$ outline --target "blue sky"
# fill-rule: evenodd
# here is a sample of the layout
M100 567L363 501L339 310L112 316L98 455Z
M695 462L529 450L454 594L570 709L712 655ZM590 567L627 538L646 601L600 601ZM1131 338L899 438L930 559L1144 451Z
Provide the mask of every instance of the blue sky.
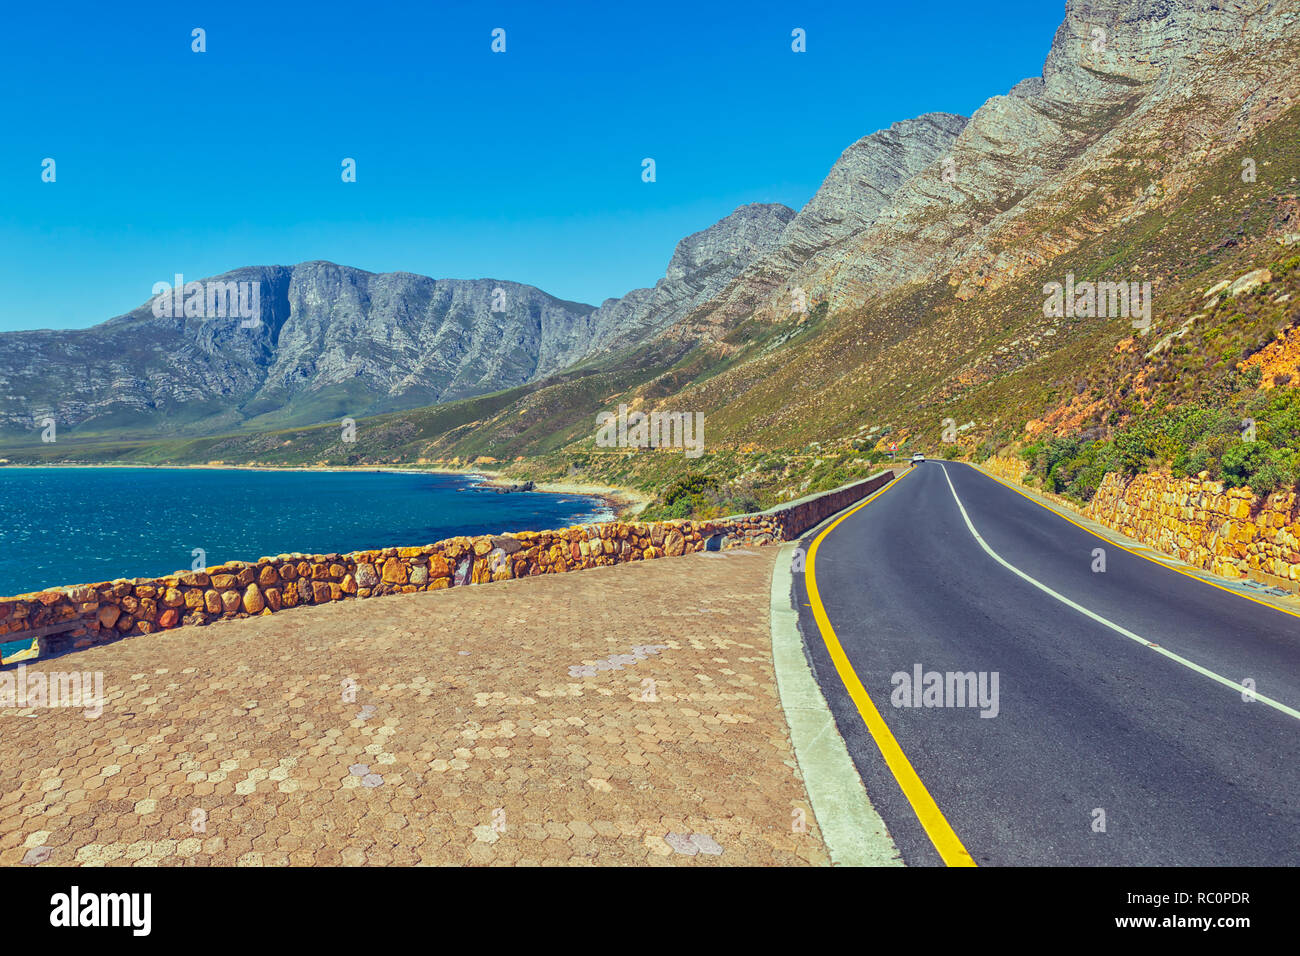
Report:
M1038 75L1065 6L1062 0L987 5L941 0L915 6L878 2L766 3L331 3L81 3L12 5L0 36L0 329L85 327L145 303L153 284L179 272L194 280L241 266L327 259L374 271L409 271L440 277L509 279L536 285L556 296L596 304L660 277L676 242L748 202L782 202L797 209L811 196L840 152L863 135L925 111L971 112L1024 77ZM207 53L190 51L194 27L207 30ZM340 181L345 156L357 161L357 183ZM791 30L806 30L807 53L791 52ZM506 53L491 53L491 31L506 29ZM41 162L55 158L57 182L41 183ZM641 161L656 160L657 182L643 183Z

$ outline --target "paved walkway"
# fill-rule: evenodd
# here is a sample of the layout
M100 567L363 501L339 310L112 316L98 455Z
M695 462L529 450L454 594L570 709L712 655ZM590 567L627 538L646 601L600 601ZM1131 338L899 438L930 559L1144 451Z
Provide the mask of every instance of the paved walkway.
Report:
M829 863L800 779L775 685L769 630L769 588L777 547L666 559L488 585L298 609L288 613L140 637L37 664L35 671L102 671L107 704L97 719L69 709L0 709L0 865L54 865L585 864L788 865Z

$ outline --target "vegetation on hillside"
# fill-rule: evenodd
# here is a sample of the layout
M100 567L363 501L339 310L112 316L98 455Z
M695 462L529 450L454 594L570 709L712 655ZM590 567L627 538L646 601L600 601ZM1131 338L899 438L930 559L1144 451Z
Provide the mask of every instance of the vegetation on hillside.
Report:
M1036 441L1020 451L1044 489L1086 502L1091 499L1108 471L1131 477L1141 472L1166 469L1178 477L1204 474L1231 487L1249 487L1258 495L1294 489L1300 476L1300 391L1283 387L1267 393L1259 389L1259 369L1251 367L1244 372L1230 372L1206 400L1159 406L1141 412L1103 438L1090 431Z
M888 462L890 452L983 458L1006 447L1022 447L1044 485L1086 501L1107 469L1127 473L1159 466L1265 490L1289 487L1299 471L1294 381L1273 362L1266 381L1241 363L1289 335L1300 319L1300 257L1277 239L1299 229L1300 106L1245 143L1197 169L1195 180L1131 218L1112 222L1102 198L1149 193L1154 183L1140 144L1070 203L1042 206L1041 221L1028 212L1022 226L1049 244L1072 229L1079 242L1026 272L986 275L990 283L959 299L948 275L894 289L836 314L818 301L808 314L768 322L749 318L705 341L664 339L594 361L530 386L456 402L357 420L355 442L343 441L339 423L187 440L116 439L61 430L57 444L6 444L0 457L25 464L57 461L293 465L446 465L501 472L505 477L627 486L655 495L647 515L687 517L764 507L868 476ZM1042 287L1070 273L1078 280L1151 280L1156 302L1148 335L1138 335L1126 319L1046 317ZM705 454L689 459L679 451L596 448L596 414L620 406L704 415ZM1247 295L1205 297L1206 289L1257 268L1269 268L1272 280ZM1258 182L1242 182L1242 161L1257 163ZM1255 419L1255 442L1242 441L1242 419Z

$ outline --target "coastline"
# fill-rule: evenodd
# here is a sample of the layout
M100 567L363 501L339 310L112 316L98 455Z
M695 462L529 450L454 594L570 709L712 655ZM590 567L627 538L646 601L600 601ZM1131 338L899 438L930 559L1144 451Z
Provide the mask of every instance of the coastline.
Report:
M654 500L653 496L636 490L615 486L561 482L543 482L534 482L534 490L545 493L560 494L578 494L602 499L614 514L614 520L628 520L636 517Z
M392 465L359 465L355 466L313 465L296 466L233 464L161 464L118 462L106 463L78 463L64 462L36 464L3 462L0 466L0 472L6 469L71 468L120 468L300 472L417 473L451 475L474 479L479 486L495 488L507 487L519 483L472 468L458 468L421 464L408 466ZM601 520L623 520L633 518L653 501L653 496L633 489L607 485L541 481L534 483L533 491L541 494L576 495L600 499L610 516Z

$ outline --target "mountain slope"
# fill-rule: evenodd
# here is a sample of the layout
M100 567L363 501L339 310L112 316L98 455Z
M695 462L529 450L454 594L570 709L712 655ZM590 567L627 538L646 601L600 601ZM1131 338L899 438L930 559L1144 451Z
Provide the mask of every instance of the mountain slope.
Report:
M672 323L710 297L754 259L774 247L793 211L781 205L743 206L715 225L681 240L660 283L594 307L560 300L530 286L498 280L433 279L409 273L376 274L327 262L239 269L203 282L260 282L259 319L155 316L152 302L87 330L0 333L0 434L29 435L47 415L69 432L84 434L205 434L235 427L273 427L369 415L488 393L537 381L611 348L624 348Z
M848 480L880 459L883 435L907 449L972 451L1053 431L1110 434L1160 403L1198 401L1240 387L1236 367L1275 338L1293 342L1300 317L1300 199L1300 0L1254 3L1171 0L1070 0L1040 76L988 101L968 121L935 113L872 135L846 152L815 199L787 223L766 253L741 266L716 294L671 324L610 322L635 333L566 371L493 396L369 419L352 447L339 443L337 427L218 439L184 446L93 449L95 458L285 462L512 461L515 472L533 477L572 476L659 489L687 476L773 498ZM620 405L704 414L705 457L594 445L596 415ZM1144 335L1123 315L1048 315L1045 288L1068 279L1151 284L1154 306ZM1273 277L1247 296L1206 300L1206 290L1261 267ZM1285 390L1300 381L1269 357L1269 384ZM796 286L808 291L808 314L791 314L789 296ZM852 190L846 184L871 181L880 188ZM943 443L951 428L960 428L957 444Z

